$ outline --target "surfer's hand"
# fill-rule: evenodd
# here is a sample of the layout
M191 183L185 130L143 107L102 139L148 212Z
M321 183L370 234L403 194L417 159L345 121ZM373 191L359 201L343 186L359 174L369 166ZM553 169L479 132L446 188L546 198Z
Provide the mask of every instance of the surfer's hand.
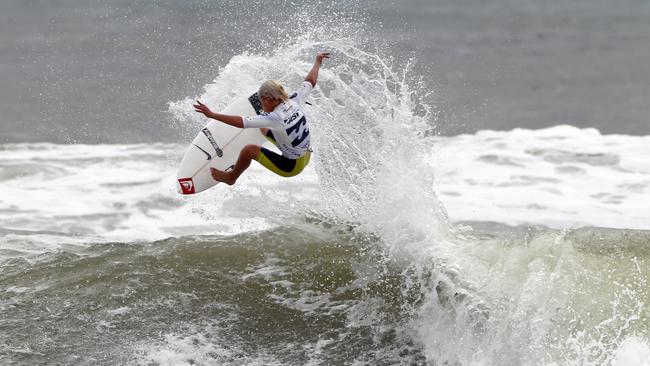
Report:
M316 57L316 62L321 63L322 63L323 59L330 58L330 52L319 52Z
M195 109L195 111L203 114L207 117L210 118L214 118L214 113L205 105L199 101L197 100L196 104L192 105Z
M305 79L305 81L309 82L312 86L313 88L316 84L318 75L323 59L328 58L329 58L330 53L328 52L320 52L318 53L317 53L315 62Z

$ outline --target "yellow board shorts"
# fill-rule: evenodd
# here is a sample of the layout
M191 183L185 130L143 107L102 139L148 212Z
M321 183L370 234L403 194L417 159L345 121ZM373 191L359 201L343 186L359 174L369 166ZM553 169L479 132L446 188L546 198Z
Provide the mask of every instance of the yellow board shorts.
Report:
M263 147L261 147L260 152L257 157L256 160L263 166L274 173L284 177L290 177L298 175L307 165L310 161L311 151L308 151L302 156L297 159L291 159ZM275 144L275 140L270 130L266 133L266 138L270 141Z

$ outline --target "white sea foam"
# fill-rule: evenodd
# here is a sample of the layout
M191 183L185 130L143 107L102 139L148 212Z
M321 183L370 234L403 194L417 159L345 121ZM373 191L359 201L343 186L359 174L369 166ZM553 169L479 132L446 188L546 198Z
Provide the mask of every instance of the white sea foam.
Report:
M650 366L650 348L646 340L636 337L629 337L622 342L616 352L616 357L614 366Z
M185 146L173 144L135 145L86 145L19 144L3 146L3 154L0 158L0 224L3 257L25 254L37 254L47 251L59 250L65 245L86 245L99 242L118 241L127 242L156 240L172 236L212 234L230 234L260 230L273 226L273 211L279 202L299 191L297 187L305 187L304 194L308 195L316 186L313 172L308 168L301 177L286 182L259 167L255 167L233 188L222 186L196 196L182 197L175 191L175 167Z
M646 207L650 201L650 136L601 135L597 130L559 126L542 130L482 131L476 134L436 138L435 153L430 156L430 162L436 173L436 189L453 220L491 221L513 225L538 224L558 228L581 226L594 226L635 229L650 229L650 210Z
M220 365L260 365L279 366L287 364L281 357L293 351L299 351L305 349L314 351L307 354L308 358L305 364L310 365L320 364L319 359L321 349L329 343L323 339L312 344L306 343L298 345L291 343L278 345L280 349L273 353L258 345L245 347L237 343L236 339L230 338L223 330L228 327L221 324L203 323L199 325L183 325L182 329L164 334L162 341L142 344L136 347L136 351L139 355L139 364L154 364L164 366L197 365L201 366ZM236 318L228 321L236 322Z

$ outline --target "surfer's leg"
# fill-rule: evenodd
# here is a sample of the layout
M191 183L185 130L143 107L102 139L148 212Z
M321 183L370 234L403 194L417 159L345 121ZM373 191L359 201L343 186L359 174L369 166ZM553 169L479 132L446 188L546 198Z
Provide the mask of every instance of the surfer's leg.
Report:
M284 156L278 154L272 151L262 147L256 160L267 169L278 175L285 177L291 177L299 174L309 162L311 153L309 152L297 159L290 159Z
M240 175L250 166L252 160L255 160L260 153L260 146L254 145L246 145L241 151L237 161L231 171L221 171L211 167L211 175L215 180L231 185L235 184Z

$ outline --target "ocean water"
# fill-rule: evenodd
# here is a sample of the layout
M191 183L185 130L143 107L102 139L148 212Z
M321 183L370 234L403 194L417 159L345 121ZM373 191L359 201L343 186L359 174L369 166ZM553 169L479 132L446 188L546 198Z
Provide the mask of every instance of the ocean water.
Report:
M192 66L159 78L173 84L156 94L148 75L132 74L147 87L105 92L120 99L134 90L147 102L153 93L160 96L167 125L144 140L138 131L159 127L135 119L128 108L114 111L115 125L101 128L88 121L104 118L82 108L53 123L66 128L42 129L38 139L10 134L0 146L0 365L585 365L650 366L650 210L650 137L644 126L610 131L572 121L523 120L516 128L469 128L461 134L441 133L463 113L447 102L433 76L421 73L422 55L410 54L410 62L384 53L386 44L367 34L379 16L364 13L361 3L319 3L315 10L329 9L332 16L317 18L317 11L282 7L266 8L271 19L278 12L292 17L256 28L292 35L280 43L264 42L217 57L213 68L193 90L186 78L198 78L202 58L187 57ZM329 49L335 57L325 64L308 108L315 152L311 163L299 177L282 179L254 164L234 187L219 186L195 196L183 197L176 192L176 168L190 139L206 122L190 106L197 98L219 110L269 77L288 85L298 85L310 67L315 51ZM186 8L174 2L138 3L75 8L68 19L93 13L100 20L118 13L135 19L135 30L149 29L148 9L158 18L171 15L198 7L215 18L214 3L191 2ZM425 14L494 14L505 4L468 9L470 4L412 4L397 7L416 23ZM244 28L218 28L213 18L201 35L224 43ZM47 4L36 1L22 5L31 10L44 6L65 18L70 3ZM544 19L571 5L546 8L516 8ZM159 63L165 53L207 40L202 37L156 53L151 64ZM395 20L384 15L383 38L397 37ZM606 4L595 3L584 19L601 19ZM626 21L636 25L646 5L629 3L640 10ZM84 132L63 142L60 138L81 125ZM3 115L2 131L13 131L5 121L25 113ZM113 28L126 50L131 39ZM227 3L237 25L238 4ZM392 47L419 48L405 41ZM634 121L635 109L620 120ZM131 46L148 45L136 36ZM612 19L614 36L621 23ZM25 11L24 17L45 16ZM643 76L631 84L642 87Z
M167 112L167 102L194 95L237 55L247 51L263 55L321 27L356 38L361 44L400 65L411 63L414 75L422 77L432 96L428 104L438 106L438 134L453 135L488 129L507 130L520 127L535 129L567 124L611 134L649 135L650 95L650 21L650 4L643 0L572 0L543 3L533 0L448 0L337 0L317 1L256 0L243 2L230 0L5 0L0 3L0 97L0 142L112 143L182 142Z

